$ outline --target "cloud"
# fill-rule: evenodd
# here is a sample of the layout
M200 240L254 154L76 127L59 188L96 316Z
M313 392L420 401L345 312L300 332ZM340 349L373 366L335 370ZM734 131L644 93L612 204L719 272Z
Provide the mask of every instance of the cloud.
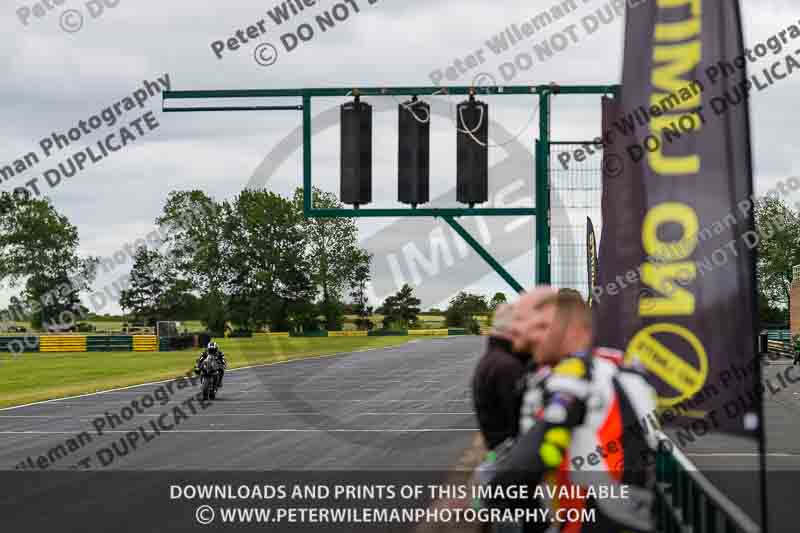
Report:
M36 149L39 140L53 131L68 128L123 97L145 81L169 72L174 89L334 86L430 85L430 73L485 48L486 61L479 69L497 75L502 62L513 60L514 52L499 57L488 51L485 41L513 24L530 18L550 2L472 0L390 2L381 0L370 6L359 0L362 12L289 54L283 53L271 68L257 66L252 56L255 43L249 43L217 60L209 45L264 17L272 2L241 0L220 7L212 2L124 0L95 20L88 16L82 30L71 35L60 30L58 9L23 26L9 6L0 26L7 40L0 62L5 75L0 94L3 120L0 124L0 165ZM83 251L99 256L150 228L171 188L202 188L219 198L230 197L246 185L267 153L300 123L300 113L161 114L158 100L151 104L161 126L126 151L117 153L51 192L54 203L80 228ZM753 129L757 185L800 173L794 156L793 105L799 82L790 79L753 98ZM621 78L622 20L617 20L553 58L519 74L512 83L616 83ZM598 97L562 98L554 102L553 131L559 138L592 138L600 131ZM396 205L396 119L389 114L377 122L375 175L376 205ZM484 293L507 290L494 274L482 273L477 256L458 266L468 277L434 276L426 281L420 295L424 305L438 304L465 286ZM744 2L747 41L766 39L800 15L793 2L776 0L769 2ZM455 160L453 126L442 117L433 128L432 196L444 194L454 186ZM534 98L492 98L492 118L530 150L539 124L526 125ZM337 191L338 135L333 129L315 139L314 162L318 185ZM525 230L526 240L490 244L517 278L528 283L533 280L532 232ZM400 252L408 241L388 237L386 220L358 221L365 239L377 256ZM300 156L298 152L276 169L270 185L286 195L300 182ZM436 221L408 221L408 232L427 234L439 227ZM603 0L592 0L573 19L552 26L552 33L604 4ZM33 176L61 160L66 152L55 155L24 175ZM304 22L336 2L324 1L291 24ZM257 41L277 43L288 26L281 26ZM390 289L395 281L388 266L375 282ZM315 113L341 102L334 99L315 101ZM491 157L498 166L508 154L499 149ZM76 1L64 7L85 9L85 3ZM0 183L1 191L19 183ZM530 49L530 44L521 44L514 50ZM551 34L550 27L541 34L542 39Z

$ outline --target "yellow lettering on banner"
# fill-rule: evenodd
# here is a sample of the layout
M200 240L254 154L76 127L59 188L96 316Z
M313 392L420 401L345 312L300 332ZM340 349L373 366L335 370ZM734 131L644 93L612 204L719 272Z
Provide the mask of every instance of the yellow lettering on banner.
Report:
M688 205L676 202L664 202L653 207L647 212L642 225L642 240L645 253L660 260L667 261L683 260L687 258L694 252L698 241L699 219L695 211ZM657 234L660 226L667 223L675 223L681 225L682 235L680 241L662 241Z
M691 18L676 22L656 24L654 37L656 42L653 49L654 66L651 79L654 89L650 102L660 102L676 94L686 94L685 89L693 81L689 75L700 63L702 57L701 30L702 0L658 0L658 8L676 8L691 5ZM700 158L696 154L681 156L667 156L663 154L664 143L662 139L662 131L678 117L674 116L651 116L650 127L651 135L662 141L656 150L649 151L648 160L651 167L657 174L687 175L699 173L700 168ZM695 91L680 101L673 99L676 103L675 110L689 110L699 107L702 101L700 93ZM692 113L687 116L692 119L694 132L702 127L701 117L696 113ZM682 42L693 37L689 42Z
M658 0L657 4L659 8L678 8L691 5L691 18L683 21L672 23L657 23L655 29L655 39L660 42L669 41L674 42L683 41L700 34L701 25L702 5L701 0Z
M666 181L665 187L681 188L683 176L700 173L701 159L696 147L699 143L681 143L673 147L671 156L665 154L665 147L672 140L701 131L703 122L699 109L702 104L702 85L695 81L695 73L702 61L702 0L656 0L658 8L657 19L670 22L656 22L653 37L650 105L656 109L651 115L649 126L651 138L648 144L648 164L655 178ZM699 218L694 207L682 202L662 202L648 209L642 225L642 246L648 257L641 266L641 284L654 290L655 294L640 297L637 316L667 320L671 317L690 317L696 314L696 296L689 282L696 281L697 267L692 258L698 246ZM659 322L637 331L627 346L626 359L640 360L650 372L664 383L667 396L658 396L658 407L669 407L689 399L703 388L709 372L708 356L703 345L696 335L686 327L668 322ZM658 234L667 224L679 226L681 234L677 240L664 241Z
M682 77L696 68L701 59L701 44L699 40L681 44L655 45L653 55L653 61L662 64L654 67L651 81L656 89L668 94L678 94L683 89L689 87L693 79ZM686 107L698 107L701 103L701 95L693 92L688 101L681 104Z
M690 261L663 265L646 263L642 267L642 282L665 296L657 297L642 297L639 302L639 315L644 316L663 316L667 315L684 316L693 314L695 310L695 298L691 292L675 283L676 278L685 281L696 279L696 265Z
M670 323L657 323L641 330L635 335L628 345L626 352L626 360L636 359L643 363L647 369L675 390L678 394L672 397L658 397L658 403L659 407L668 407L690 398L702 389L709 372L708 360L706 351L699 339L689 329ZM680 337L690 345L697 358L697 367L690 365L685 359L668 348L654 336L657 334L667 334Z

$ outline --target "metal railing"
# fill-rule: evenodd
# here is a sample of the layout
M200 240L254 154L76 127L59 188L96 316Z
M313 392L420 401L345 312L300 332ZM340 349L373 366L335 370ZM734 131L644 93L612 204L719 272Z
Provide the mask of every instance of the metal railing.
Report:
M656 506L657 532L662 533L760 533L761 529L757 524L704 476L664 433L659 434L659 447L656 458Z

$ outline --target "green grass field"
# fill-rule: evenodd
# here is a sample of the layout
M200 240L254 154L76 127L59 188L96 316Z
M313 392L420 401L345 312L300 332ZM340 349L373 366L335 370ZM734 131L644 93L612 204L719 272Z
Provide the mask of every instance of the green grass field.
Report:
M70 396L178 377L192 369L200 350L174 352L97 352L62 354L34 353L16 356L0 354L0 407L6 407L61 397ZM409 337L376 337L303 338L265 337L220 340L219 344L225 353L229 369L247 366L335 353L399 345L414 339Z

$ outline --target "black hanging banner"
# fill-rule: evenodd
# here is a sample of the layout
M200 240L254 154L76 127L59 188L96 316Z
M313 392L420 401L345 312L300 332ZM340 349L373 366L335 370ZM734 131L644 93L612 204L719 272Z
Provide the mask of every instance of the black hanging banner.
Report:
M597 285L598 275L598 263L596 239L593 223L589 217L587 217L587 237L586 241L587 253L587 266L588 288L588 303L589 307L593 306L594 299L593 294Z
M660 0L642 3L627 9L623 85L615 117L606 117L604 171L603 240L600 252L600 284L595 291L599 304L599 342L624 349L629 359L637 359L646 367L657 390L660 422L664 425L692 426L695 432L718 431L758 437L762 416L762 396L757 393L761 370L756 348L754 249L759 236L754 232L748 94L752 83L747 74L738 1Z

